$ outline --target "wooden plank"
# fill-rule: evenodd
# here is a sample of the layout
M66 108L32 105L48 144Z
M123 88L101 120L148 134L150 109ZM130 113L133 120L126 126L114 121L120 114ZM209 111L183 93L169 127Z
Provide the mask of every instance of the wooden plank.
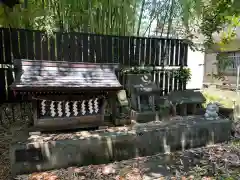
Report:
M68 61L69 63L71 60L69 54L70 48L70 44L69 33L63 33L63 57L64 61Z
M175 57L174 54L174 49L176 42L176 40L171 40L170 51L170 61L169 65L172 66L174 65L175 58L174 60Z
M76 37L76 33L70 33L69 36L70 43L68 44L70 45L69 52L69 57L71 62L77 62L78 60L76 58L76 52L77 46Z
M174 78L173 74L173 70L170 70L169 73L169 92L173 91L174 89L174 79L173 76Z
M130 64L129 48L130 46L129 41L129 37L124 37L123 39L124 43L123 41L124 45L124 65L129 66Z
M135 55L134 51L135 47L134 49L135 44L134 40L135 42L135 38L134 37L130 37L130 65L136 65L135 59Z
M111 110L111 117L113 122L115 126L119 125L119 121L117 117L116 118L117 114L117 105L116 94L114 93L109 93L109 101L111 102L109 102Z
M7 97L6 87L5 78L5 70L7 69L4 69L0 68L0 91L2 98L0 99L0 103L4 103L6 101Z
M56 34L54 34L50 37L49 38L49 59L53 61L56 61L57 60L56 55L56 48L55 50L56 44Z
M41 39L42 53L42 60L49 60L49 56L48 41L48 37L45 33L41 33L41 37L42 41Z
M159 84L159 88L162 90L164 89L164 72L163 71L159 71L158 74L159 79L158 77ZM161 91L160 95L162 96L164 93L165 92Z
M109 62L113 63L114 62L113 51L113 39L110 35L109 37L108 35L107 40L108 47L107 54Z
M120 37L114 37L114 49L115 47L114 52L116 53L115 57L114 62L117 63L123 64L124 61L124 57L121 57L121 53L123 52L123 48L122 50L121 47L120 40L121 42Z
M160 65L158 66L162 65L160 63L160 49L161 39L155 39L155 55L156 53L155 58L156 58L155 61L155 65Z
M82 49L83 44L82 39L82 35L80 33L76 33L76 48L75 57L77 62L82 62L83 60L83 47Z
M145 65L150 65L151 63L151 59L150 57L151 53L150 55L151 51L150 53L151 49L151 42L149 38L147 38L146 41L146 52L145 61Z
M4 41L3 34L3 30L1 27L0 32L0 63L3 64L4 62L4 53L3 42L4 42L3 39Z
M5 29L4 27L3 31L3 35L4 39L3 44L4 42L4 54L5 58L4 59L4 63L9 64L12 62L11 49L11 44L10 31L9 29Z
M41 60L42 59L42 55L41 40L41 33L39 31L35 31L35 36L34 34L35 39L34 37L35 41L34 39L35 43L35 49L34 47L35 51L35 59L37 60ZM21 43L20 45L22 46ZM21 40L21 37L20 38Z
M170 48L171 48L170 44L171 40L170 39L166 39L166 43L165 41L166 45L165 43L166 49L165 47L166 53L166 63L165 61L166 64L165 65L169 66L170 64Z
M136 37L136 41L135 39L136 43L135 48L135 62L137 65L141 65L140 60L140 38Z
M176 40L175 43L175 57L174 66L178 66L179 62L179 52L180 54L179 45L179 40Z
M141 38L140 49L140 63L145 65L145 60L146 46L146 39L145 38Z
M165 48L165 42L164 38L161 42L161 56L160 54L161 58L161 64L159 65L165 65L165 57L166 53Z
M25 30L25 32L27 43L27 58L33 60L35 59L34 54L34 31L29 30ZM15 41L14 43L16 43Z
M182 90L186 90L186 87L187 83L186 82L182 82Z
M125 64L124 53L124 40L121 36L119 39L118 37L118 43L119 47L118 45L119 51L118 50L119 53L119 63L121 64Z
M61 32L57 32L59 33L56 33L56 40L57 54L57 60L59 61L63 61L64 60L63 49L63 34Z
M183 62L183 66L187 66L188 64L188 44L186 43L183 44L184 48L184 53Z
M95 57L95 46L96 48L95 39L95 35L94 34L90 34L89 39L90 37L89 44L90 42L89 49L89 62L96 62Z
M107 36L103 36L104 42L103 44L105 45L102 47L102 51L104 52L105 59L103 59L103 63L110 63L111 61L108 56L108 40Z
M155 38L151 38L151 54L150 52L151 60L151 65L155 65L156 61L156 56L155 51L156 53L156 49L155 44L156 46L155 42Z
M180 79L178 82L179 82L178 89L180 91L184 90L183 89L183 83Z
M6 69L6 78L7 76L6 81L6 88L7 96L7 100L12 102L17 101L17 100L16 96L10 88L10 85L14 82L13 71L12 69Z
M101 51L102 53L101 46L101 38L103 38L99 35L98 34L95 38L96 42L96 61L98 62L102 62L103 61Z
M102 59L101 63L107 63L108 62L107 57L107 41L106 36L102 36L101 41L101 49Z
M177 78L173 77L174 86L173 87L174 91L177 91L178 89L179 83ZM173 70L173 72L174 74L176 70Z
M13 58L16 59L21 59L20 50L19 34L19 31L16 29L12 29L11 36L11 40L12 48ZM0 44L0 61L1 63L1 59L3 55L1 52L2 52L1 47L2 44ZM1 39L1 34L2 35L0 30L0 37ZM34 51L33 54L34 56ZM2 42L1 40L0 41ZM33 47L34 49L34 46Z
M184 44L183 45L182 41L180 41L179 46L180 46L179 49L180 49L179 56L178 66L183 66L184 64L184 49L185 51Z
M165 70L165 71L164 75L165 73L164 79L165 77L164 82L164 90L165 88L164 92L166 96L169 92L169 71Z
M83 62L89 62L89 51L88 53L89 49L89 39L87 38L89 38L88 34L83 34Z

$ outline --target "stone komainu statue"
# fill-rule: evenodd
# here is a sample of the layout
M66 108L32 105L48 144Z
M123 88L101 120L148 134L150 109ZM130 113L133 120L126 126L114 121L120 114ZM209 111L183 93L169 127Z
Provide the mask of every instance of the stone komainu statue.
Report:
M207 120L214 120L218 118L218 116L219 108L220 104L216 102L212 103L207 104L206 111L204 115Z

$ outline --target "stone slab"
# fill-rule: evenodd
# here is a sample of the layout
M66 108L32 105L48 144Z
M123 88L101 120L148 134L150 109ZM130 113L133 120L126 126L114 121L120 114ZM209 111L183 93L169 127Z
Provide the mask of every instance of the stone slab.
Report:
M145 123L143 124L155 121L161 121L168 120L169 122L170 110L166 110L165 112L160 112L154 111L156 112L151 111L145 112L140 112L133 110L131 110L130 113L130 119L135 121L139 123Z
M159 113L153 112L139 112L132 110L131 109L130 115L130 119L135 121L139 123L147 123L152 121L156 121L154 120L159 119L160 115Z
M153 155L162 152L168 153L168 152L195 147L203 146L207 144L222 142L229 140L231 129L231 121L227 119L222 119L210 121L205 120L202 116L188 116L178 120L174 120L167 122L154 122L143 124L137 124L130 128L126 128L111 130L105 130L89 132L82 132L55 134L44 134L32 136L25 140L20 140L17 142L13 142L10 148L11 167L13 175L53 169L64 168L71 166L80 166L94 164L100 164L129 159L141 156ZM21 158L16 158L16 154L23 157Z

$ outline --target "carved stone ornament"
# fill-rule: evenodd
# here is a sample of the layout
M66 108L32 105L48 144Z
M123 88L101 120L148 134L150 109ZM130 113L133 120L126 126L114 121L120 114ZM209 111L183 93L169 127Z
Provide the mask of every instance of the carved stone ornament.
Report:
M204 115L207 120L213 120L218 119L218 115L219 109L220 104L216 102L212 102L208 104L207 103L206 111Z

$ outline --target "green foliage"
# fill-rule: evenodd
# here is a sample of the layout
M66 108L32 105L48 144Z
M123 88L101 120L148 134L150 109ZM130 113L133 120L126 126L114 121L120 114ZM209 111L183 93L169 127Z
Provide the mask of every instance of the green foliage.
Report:
M46 1L26 0L24 4L20 5L16 5L12 10L3 5L0 8L0 25L3 27L28 28L28 29L45 30L49 35L54 31L62 30L63 31L90 32L98 33L102 34L125 35L132 35L135 31L135 25L137 17L136 10L139 6L139 0L121 0L117 1L105 0L90 0L92 1L84 0L50 0Z
M146 66L140 67L134 66L130 68L124 68L119 71L123 74L148 74L150 73L164 71L161 69L156 69L153 67L144 67ZM183 82L188 82L191 78L191 70L188 68L179 68L181 69L171 71L172 74L173 72L173 77Z
M201 31L206 38L206 45L210 46L213 42L212 35L214 32L218 32L223 31L220 44L226 44L230 42L235 36L235 28L239 26L239 17L240 19L239 13L239 9L236 9L234 0L212 0L208 2L210 3L206 3L203 8L202 22L200 27Z
M203 105L205 108L207 104L211 102L218 102L223 106L221 107L228 108L232 108L233 104L233 101L229 98L227 98L217 95L207 92L203 92L204 98L205 96L206 101Z
M147 67L143 66L141 67L135 66L133 66L129 68L124 68L119 71L123 74L145 74L152 73L154 71L153 67Z
M224 81L225 79L226 81L225 76L226 76L225 71L230 65L230 67L232 66L234 62L230 56L230 58L226 55L228 54L222 53L218 53L216 60L218 60L214 63L213 63L217 68L217 73L212 73L207 76L210 76L215 79Z
M184 82L188 82L191 78L191 70L188 68L180 68L179 70L174 73L174 77Z
M190 45L192 40L202 33L206 38L206 44L209 45L213 42L212 33L219 32L227 25L227 31L222 34L222 44L228 43L231 39L235 37L235 27L239 26L239 10L240 5L239 0L150 0L121 0L117 1L109 0L47 0L38 1L34 0L24 0L24 4L16 5L12 10L2 4L0 7L0 26L5 27L24 28L40 30L45 30L47 34L51 34L55 31L61 30L63 31L90 32L102 34L117 35L148 35L150 36L150 32L156 31L155 35L160 37L163 36L170 37L174 36L188 39Z
M236 36L235 29L239 26L240 12L240 0L178 0L180 4L181 18L184 26L186 30L186 38L190 40L197 38L202 34L204 37L204 43L207 48L215 43L213 37L213 33L220 33L221 38L220 45L228 44Z
M227 55L219 53L217 56L217 61L216 65L218 69L218 70L220 73L225 71L228 66L232 65L233 61L230 61Z

